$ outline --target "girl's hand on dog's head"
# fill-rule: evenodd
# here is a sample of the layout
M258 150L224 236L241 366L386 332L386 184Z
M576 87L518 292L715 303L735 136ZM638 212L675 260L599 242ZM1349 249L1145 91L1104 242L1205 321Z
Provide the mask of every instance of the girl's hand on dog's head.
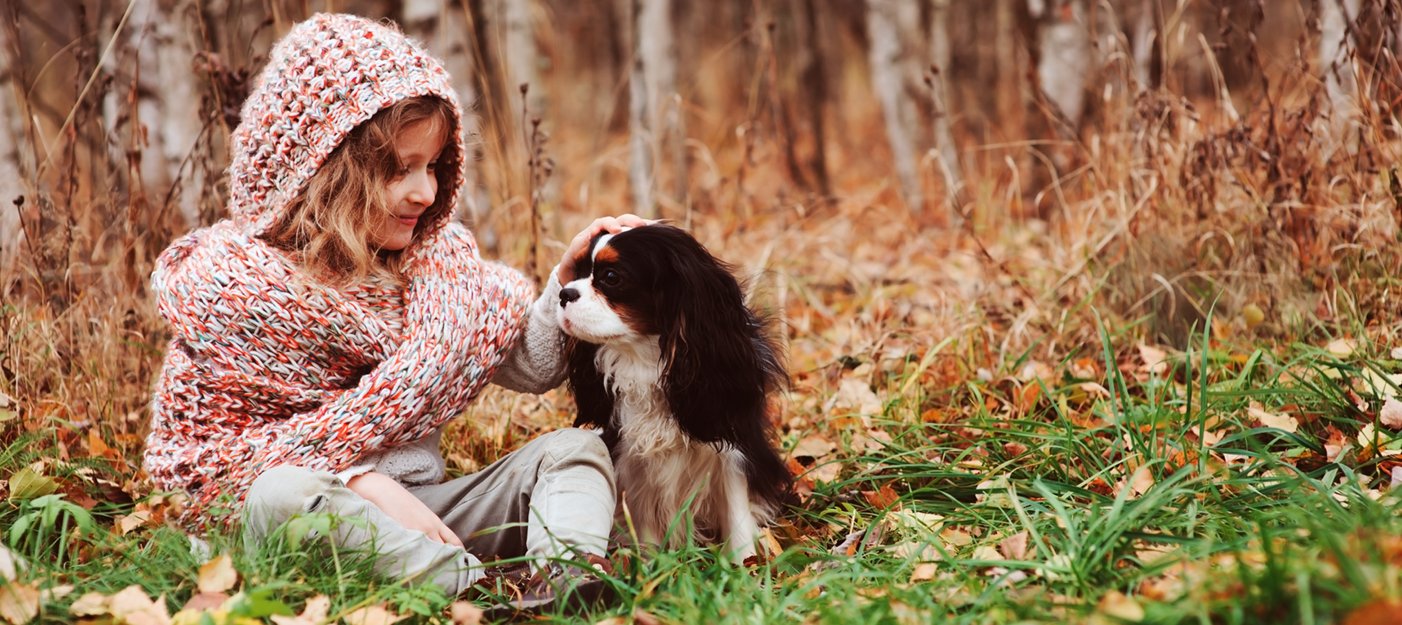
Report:
M598 234L604 232L616 234L624 229L644 226L657 222L643 219L633 214L626 214L616 217L602 217L596 220L588 227L576 235L565 252L560 262L557 276L562 286L578 278L575 274L575 265L588 251L590 241Z

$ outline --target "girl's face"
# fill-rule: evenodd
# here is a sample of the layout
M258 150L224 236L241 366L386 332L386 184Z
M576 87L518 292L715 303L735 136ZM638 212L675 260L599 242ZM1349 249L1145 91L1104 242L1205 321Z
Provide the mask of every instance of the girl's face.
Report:
M446 141L442 123L437 120L425 120L406 127L396 140L394 147L403 168L388 184L386 197L389 214L379 216L380 222L370 233L370 242L382 250L393 251L403 250L412 242L419 219L435 200L438 187L436 168Z

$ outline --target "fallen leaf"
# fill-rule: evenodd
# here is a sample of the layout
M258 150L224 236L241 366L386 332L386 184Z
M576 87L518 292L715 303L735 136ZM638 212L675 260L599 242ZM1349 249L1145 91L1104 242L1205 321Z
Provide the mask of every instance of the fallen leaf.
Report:
M1138 622L1144 619L1145 614L1143 608L1133 599L1118 591L1111 591L1102 598L1097 607L1097 615L1109 616L1123 621Z
M883 485L878 491L861 491L861 493L868 503L874 507L879 509L883 509L891 508L898 505L899 497L891 487Z
M1382 424L1390 429L1397 430L1402 427L1402 401L1389 397L1385 401L1379 413L1379 419Z
M454 625L478 625L483 617L484 613L482 609L471 603L466 601L455 601L450 608L451 619Z
M1100 384L1095 382L1085 382L1078 385L1079 389L1089 395L1098 397L1103 399L1111 396L1110 391Z
M201 612L207 610L214 610L220 608L230 597L226 594L222 592L198 592L191 597L189 601L181 608L182 612L187 610L197 612Z
M221 554L200 567L197 581L197 585L201 593L222 593L234 587L237 582L238 575L228 554Z
M1357 341L1350 339L1337 339L1327 344L1326 351L1335 356L1342 358L1350 356L1356 351Z
M795 458L810 457L816 460L820 460L830 454L837 449L837 444L831 441L819 434L812 434L801 439L795 446L790 455Z
M998 549L1005 559L1012 560L1026 560L1028 553L1028 542L1030 534L1026 529L1011 536L999 543Z
M378 604L360 608L344 615L343 620L349 625L389 625L407 617L395 614L386 609L383 604Z
M108 610L107 606L108 598L100 593L96 592L88 592L72 603L69 608L69 613L79 616L96 616L107 614Z
M124 536L146 524L151 518L151 512L148 510L136 510L131 514L120 518L117 523L117 527L121 535Z
M71 585L60 585L40 590L41 603L46 604L50 603L67 596L75 590L75 587Z
M40 600L40 592L34 587L28 584L11 583L0 586L0 618L4 619L13 625L24 625L38 615Z
M971 544L973 539L970 534L957 528L950 527L943 529L940 533L940 537L948 546L959 547Z
M634 623L637 625L663 625L662 621L655 616L639 608L635 608L633 613Z
M876 393L872 391L867 381L856 377L844 377L839 384L839 388L831 403L830 413L834 411L864 415L882 415L882 402Z
M87 439L89 450L89 455L95 458L102 457L115 456L115 454L97 432L97 427L89 428Z
M1393 625L1402 621L1402 601L1379 598L1372 601L1354 610L1342 621L1342 625Z
M1165 350L1142 343L1137 346L1141 359L1144 363L1145 368L1152 374L1161 375L1166 372L1168 365L1167 361L1168 354Z
M24 560L4 545L0 543L0 578L2 578L7 582L12 582L16 580L19 573L23 572L26 568L26 564Z
M909 581L912 583L933 580L938 570L938 566L933 563L923 563L916 566L912 573Z
M994 547L987 545L981 545L975 549L969 559L984 561L996 561L1004 559L1001 553Z
M43 475L32 467L24 467L13 473L7 482L11 500L24 500L36 498L51 494L58 490L59 486L57 482Z
M1298 422L1294 417L1287 415L1276 415L1265 411L1260 403L1252 401L1247 408L1248 415L1266 427L1276 428L1291 433L1295 433L1298 428Z
M1264 321L1265 315L1263 311L1256 304L1252 303L1243 307L1241 313L1246 326L1248 330L1253 329Z
M843 467L841 463L833 461L816 464L807 474L815 480L828 483L834 482L838 477Z
M1390 354L1393 360L1402 360L1402 346L1392 348Z
M124 620L128 615L150 609L153 602L138 585L130 585L118 593L107 598L106 606L107 612L111 614L118 620Z
M277 625L319 625L327 620L330 606L330 599L324 595L317 595L307 601L302 614L295 616L271 615L271 620ZM477 619L469 622L459 623L457 617L460 603L476 608L469 603L463 602L455 602L452 607L452 612L455 624L460 625L467 623L476 624L481 619L481 611L479 608Z
M1131 492L1136 496L1141 496L1151 488L1155 483L1154 479L1150 471L1145 467L1141 467L1134 472L1128 483Z

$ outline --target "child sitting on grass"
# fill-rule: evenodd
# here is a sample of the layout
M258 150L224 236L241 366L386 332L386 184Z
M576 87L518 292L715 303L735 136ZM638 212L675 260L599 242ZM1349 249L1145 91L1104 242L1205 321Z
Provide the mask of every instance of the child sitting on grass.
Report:
M595 233L645 224L635 216L599 219L575 238L538 299L521 273L481 259L472 235L454 219L464 168L461 110L443 66L391 26L345 15L318 15L298 25L274 47L231 139L229 219L181 238L162 254L151 281L160 311L175 332L157 385L144 463L159 488L187 492L196 524L224 523L240 515L249 545L264 543L272 530L298 513L329 513L345 519L330 538L342 547L373 549L378 572L436 583L456 594L482 577L478 558L531 556L538 565L532 602L546 603L604 561L616 503L611 460L597 434L568 428L540 436L484 470L443 484L444 462L438 450L442 430L489 382L533 394L557 387L564 377L563 338L552 317L561 283L572 279L574 263ZM559 560L578 560L580 567L556 567Z

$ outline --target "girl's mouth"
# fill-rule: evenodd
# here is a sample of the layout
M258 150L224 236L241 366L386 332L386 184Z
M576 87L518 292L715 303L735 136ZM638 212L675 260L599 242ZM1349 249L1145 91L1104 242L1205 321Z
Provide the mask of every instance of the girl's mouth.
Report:
M414 227L417 223L419 216L415 215L416 216L400 216L398 219L400 223L407 227Z

